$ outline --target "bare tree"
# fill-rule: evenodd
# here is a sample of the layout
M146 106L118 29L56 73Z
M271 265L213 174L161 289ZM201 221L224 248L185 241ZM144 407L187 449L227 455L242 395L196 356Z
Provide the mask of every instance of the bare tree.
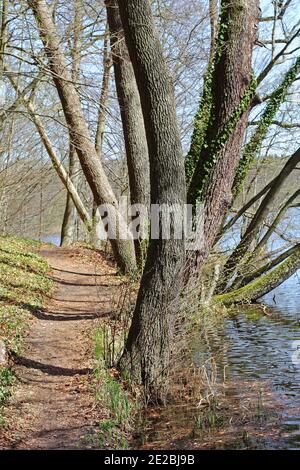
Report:
M71 47L72 68L71 73L72 79L74 83L78 82L80 73L80 39L82 24L81 25L82 0L74 0L73 39L73 43ZM62 223L61 234L61 246L70 246L74 240L74 236L76 217L75 207L72 201L72 197L67 190L65 210ZM79 162L77 156L76 149L71 141L69 147L69 169L68 167L69 176L76 188L78 187L79 167Z
M185 201L185 187L184 164L176 116L173 87L164 58L161 45L154 28L150 4L147 0L118 1L127 44L140 93L150 159L151 204L177 204L181 209ZM162 398L165 379L169 366L171 344L181 270L183 266L185 251L184 239L163 240L161 232L158 239L151 239L136 305L123 356L120 362L121 369L128 372L136 382L143 383L151 399L156 400Z
M121 114L125 144L130 188L130 200L132 205L139 204L149 207L150 199L150 186L149 163L147 143L141 106L139 93L135 78L134 72L125 41L124 36L121 19L119 14L118 5L116 0L106 0L107 14L111 36L111 44L113 59L116 86ZM139 214L141 219L140 222L140 237L144 239L147 228L146 221L142 219L143 214ZM140 241L138 238L135 243L136 251L136 257L140 263L142 257Z
M117 235L115 239L111 238L110 240L116 260L123 271L132 271L135 267L135 255L133 242L126 223L117 209L117 201L101 162L98 157L94 144L92 141L86 121L83 114L78 93L72 81L72 78L66 63L64 55L49 8L44 0L28 0L29 5L33 11L48 60L50 70L59 95L69 131L71 142L75 146L83 172L92 191L95 200L98 205L105 204L109 204L111 208L114 208L114 213L108 210L108 215L109 223L112 229Z

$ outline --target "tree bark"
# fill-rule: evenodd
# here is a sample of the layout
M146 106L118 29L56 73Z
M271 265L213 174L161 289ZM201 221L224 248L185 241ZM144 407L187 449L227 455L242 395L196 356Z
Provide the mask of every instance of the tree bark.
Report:
M190 148L185 162L187 185L189 187L195 171L201 150L203 146L212 111L212 91L213 75L215 63L215 56L217 44L218 20L218 0L209 0L210 35L210 48L207 69L203 78L203 88L197 112L194 119L194 127L191 139Z
M163 55L162 48L154 28L150 4L148 0L130 0L125 2L121 0L118 2L127 44L140 94L150 158L151 204L177 204L181 210L186 201L184 164L176 115L173 85ZM165 381L170 365L171 343L180 287L180 276L185 256L185 246L184 239L162 239L161 232L159 238L150 240L145 267L142 277L136 305L124 353L119 364L123 373L128 372L134 381L143 384L150 400L161 400L164 396Z
M196 153L191 149L197 160L188 190L188 203L194 205L199 202L204 203L204 249L190 253L187 271L187 276L197 278L201 271L201 267L216 239L221 227L226 211L231 203L232 195L231 190L242 147L251 101L255 93L255 81L252 74L252 53L257 34L257 25L259 17L258 0L222 0L221 5L221 17L218 32L218 36L213 64L209 72L211 85L210 94L206 89L206 98L211 100L207 126L204 136L197 136L197 126L201 126L201 122L195 121L194 142ZM200 146L196 145L200 137Z
M125 41L123 28L119 12L117 0L106 0L107 15L108 19L111 37L111 45L114 69L116 87L122 122L126 153L130 191L130 201L132 205L137 204L143 204L148 210L150 203L150 185L149 162L147 142L139 93L133 69L127 47ZM142 262L143 254L141 248L141 240L145 238L147 229L146 220L142 219L142 214L140 214L140 224L139 237L135 242L136 257L139 264Z
M39 31L52 75L61 102L69 132L71 141L75 147L80 161L81 167L98 206L102 204L109 204L113 212L109 210L108 217L109 223L111 227L116 233L116 239L110 238L111 245L117 262L121 270L127 272L133 271L136 268L134 246L127 225L123 218L117 209L117 201L102 165L99 159L90 135L86 121L83 114L78 93L72 81L71 75L67 67L63 51L61 47L59 38L48 7L45 0L27 0L34 14Z
M252 51L257 35L256 28L259 16L258 0L222 0L221 5L221 16L215 54L211 73L211 95L206 98L212 102L208 124L205 134L204 141L205 145L201 146L197 164L188 189L188 203L195 204L199 199L204 201L210 191L207 187L209 181L211 188L218 173L222 168L223 195L218 205L228 205L231 199L231 189L228 184L233 180L238 161L246 127L251 99L255 93L255 87L252 83ZM243 49L243 56L239 54Z

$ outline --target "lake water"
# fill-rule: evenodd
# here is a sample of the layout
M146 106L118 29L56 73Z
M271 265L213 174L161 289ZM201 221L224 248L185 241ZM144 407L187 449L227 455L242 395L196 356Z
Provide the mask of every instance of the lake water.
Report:
M237 382L246 380L267 383L280 406L280 413L279 424L281 435L280 442L281 448L294 449L300 449L300 271L291 278L260 300L266 305L272 307L269 315L263 315L255 306L249 310L242 307L237 307L237 314L223 322L206 335L209 345L203 343L203 338L198 342L203 344L196 353L195 359L199 364L207 356L208 351L216 357L220 373L225 369L227 378Z
M41 241L42 241L46 243L51 243L57 246L60 246L61 236L59 235L50 235L42 237Z

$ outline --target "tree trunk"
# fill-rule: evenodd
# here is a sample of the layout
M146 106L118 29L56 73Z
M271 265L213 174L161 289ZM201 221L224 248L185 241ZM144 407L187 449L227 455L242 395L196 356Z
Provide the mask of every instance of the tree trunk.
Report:
M103 46L103 72L101 89L96 133L95 140L95 148L100 160L102 159L102 152L105 127L109 97L110 72L112 63L109 48L109 41L108 34L109 30L107 22L105 31L106 33ZM94 199L92 210L92 221L93 227L91 232L89 241L92 246L97 249L101 249L103 246L103 240L99 237L99 233L103 230L103 225L96 201Z
M78 81L80 72L80 62L81 58L80 53L81 22L82 8L82 0L73 0L74 6L73 35L73 44L71 49L72 65L72 79L74 84ZM74 234L76 227L76 214L73 202L69 192L67 192L65 209L62 223L61 234L61 246L70 246L74 240ZM78 175L78 168L76 150L70 142L69 149L69 176L73 183L75 188L77 189Z
M210 59L213 60L213 52L215 47L218 29L218 0L209 0L209 7L210 27L211 42L210 47Z
M74 235L76 227L76 208L72 200L71 194L67 190L66 202L61 231L61 246L70 246L74 241ZM73 184L77 191L78 184L78 180L79 164L76 153L74 147L70 144L69 157L69 177Z
M281 284L295 273L300 267L300 245L298 245L292 249L292 253L285 261L266 274L247 285L236 290L234 290L224 294L217 295L213 298L217 302L221 302L228 305L234 303L242 303L255 301L264 295L270 292ZM276 259L272 264L278 263Z
M56 153L42 122L30 100L24 96L24 92L22 92L12 74L5 69L9 80L20 98L26 107L31 118L34 123L51 161L56 172L69 193L81 219L89 232L92 226L91 219L87 210L81 200L76 188Z
M149 163L147 143L143 117L139 93L133 69L124 37L123 29L118 7L117 0L106 0L107 14L111 36L111 45L116 86L121 115L125 145L130 189L130 199L131 205L137 204L141 204L149 209L150 201L150 184ZM147 229L146 220L142 219L142 214L140 214L140 225L139 238L135 240L135 247L137 260L140 264L142 260L141 239L145 238Z
M251 255L251 259L257 258L259 256L263 249L267 244L280 222L283 218L286 212L286 211L292 204L295 200L297 198L300 196L300 190L298 190L292 194L282 206L278 212L269 228L262 238L256 246L252 254Z
M150 4L148 0L130 0L118 2L127 44L140 94L150 158L151 204L177 205L182 210L186 198L184 164L176 115L173 85L163 55L162 48L154 28ZM180 287L180 276L185 256L185 246L184 239L163 239L160 231L159 239L151 239L131 326L123 355L120 362L122 373L128 372L134 381L143 384L150 400L161 400L164 396L165 381L170 365L171 345L174 319L178 306Z
M271 259L268 263L253 271L248 271L239 286L234 286L230 291L236 290L241 287L247 286L249 284L263 276L269 271L284 261L297 250L300 246L296 245L282 253L274 259Z
M222 236L231 228L232 228L239 219L245 214L247 210L257 202L261 197L265 195L272 186L274 184L276 184L276 178L275 178L267 184L264 188L255 195L239 209L233 217L223 226L221 231L217 239L218 242Z
M105 128L107 109L109 98L109 92L110 72L112 63L111 60L111 56L108 43L109 41L107 35L104 40L103 49L103 72L100 99L98 117L96 134L95 141L95 148L99 158L102 158L102 154L103 140ZM108 24L106 27L106 34L108 34Z
M209 0L210 33L210 38L211 36L209 57L207 69L203 78L203 89L197 113L194 119L194 127L191 139L190 149L185 161L186 177L188 186L189 186L195 170L204 141L212 110L212 88L213 74L215 63L215 55L217 43L218 21L218 0Z
M45 52L48 58L49 67L60 98L70 136L71 141L77 152L83 172L90 187L97 205L105 204L109 204L111 209L108 214L108 219L110 227L116 234L116 238L110 238L111 245L117 262L121 270L130 272L135 269L135 255L133 242L126 223L117 209L117 201L102 165L99 159L90 135L86 121L83 114L78 93L72 81L72 78L67 66L64 55L56 29L52 19L50 11L45 0L27 0L34 14L41 38L44 44Z
M257 24L259 16L258 0L222 0L221 5L221 17L219 27L214 59L206 80L210 80L210 92L206 91L206 100L210 100L209 114L205 135L196 115L195 128L191 149L195 166L188 190L188 203L195 205L199 202L203 203L205 208L204 229L204 242L203 250L190 253L187 271L189 278L195 271L195 279L199 276L200 269L216 239L219 232L227 209L231 202L232 196L231 190L240 155L247 123L250 105L255 93L256 86L252 74L252 53L257 34ZM199 136L197 131L198 125L201 130Z
M3 0L2 2L0 14L1 18L0 39L0 80L2 80L4 69L4 64L5 52L7 44L8 36L8 14L9 0Z
M60 247L66 247L71 246L74 241L75 219L75 208L73 202L72 204L72 199L69 193L67 191L65 208L63 218L61 229L61 236Z
M103 245L103 240L99 236L99 232L101 233L103 227L103 223L100 216L97 205L94 200L92 210L92 229L89 235L89 242L92 247L99 250L103 248L104 244Z

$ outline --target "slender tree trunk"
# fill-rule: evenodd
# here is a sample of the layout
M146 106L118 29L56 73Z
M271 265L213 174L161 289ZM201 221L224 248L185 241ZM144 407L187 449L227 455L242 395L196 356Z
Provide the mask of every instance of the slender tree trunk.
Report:
M252 253L247 258L247 264L242 266L241 270L236 278L231 285L230 290L237 289L248 284L260 275L264 273L268 269L265 267L263 267L258 270L255 269L254 272L251 272L251 266L256 266L260 262L259 258L275 230L278 225L284 216L287 209L291 206L294 201L300 194L300 190L297 190L293 195L289 197L287 201L283 204L273 221L264 235L261 239L256 245ZM274 267L273 261L271 261L271 267ZM278 256L278 263L281 262Z
M209 7L210 27L211 40L210 51L210 61L213 60L215 45L216 45L216 41L218 29L218 0L209 0Z
M127 44L140 94L150 158L151 203L158 204L177 205L181 211L185 202L185 183L184 164L176 115L173 85L163 55L162 48L154 28L150 4L148 0L130 0L126 2L118 2ZM133 380L144 385L151 400L163 399L165 381L170 365L171 344L174 322L180 289L180 276L185 256L185 246L184 239L162 239L162 233L158 239L151 239L136 305L124 353L119 364L123 372L128 372Z
M247 210L257 202L263 196L267 193L272 186L272 185L276 184L276 178L275 178L270 182L247 202L246 202L228 222L222 229L216 241L219 241L222 236L231 228L232 228L239 219L245 214Z
M249 270L245 277L243 279L240 285L233 287L230 291L236 290L249 284L263 276L269 271L284 261L297 251L300 245L296 245L282 253L274 259L272 259L267 263L258 269L254 269L253 271Z
M98 117L96 134L95 141L95 148L99 158L102 158L102 154L103 140L105 128L108 101L109 97L109 91L110 73L112 62L111 54L109 50L109 40L107 35L104 40L103 49L103 72L100 99ZM106 29L106 34L109 34L108 23Z
M150 199L150 184L149 163L147 143L143 117L139 93L133 69L124 37L123 29L118 7L117 0L106 0L107 14L111 36L111 45L116 86L122 121L126 153L130 192L130 201L132 205L137 204L141 204L149 209ZM142 219L142 214L140 214L141 219L140 224L140 238L135 240L135 244L136 256L139 263L142 261L143 254L141 250L141 245L140 241L145 237L147 228L146 224L146 220Z
M0 80L2 80L4 70L4 66L5 52L7 44L8 36L8 22L7 24L8 16L8 12L9 0L2 0L1 11L0 13L1 17L0 39Z
M300 147L292 156L285 165L277 177L275 178L274 183L270 188L260 205L238 245L230 256L225 264L220 282L218 286L218 292L224 292L235 271L241 269L242 264L245 264L251 255L249 248L256 237L264 221L266 216L270 213L272 204L278 195L285 181L300 161Z
M251 256L251 259L256 258L258 257L270 239L276 228L285 215L286 211L292 204L295 200L297 198L300 196L300 190L298 190L292 194L282 206L278 212L272 223L265 234L256 246Z
M61 246L70 246L74 241L75 232L76 228L76 208L74 204L70 193L67 190L66 202L61 231ZM69 155L69 170L68 175L74 186L74 188L78 189L79 166L79 162L76 153L75 148L70 144Z
M6 70L7 75L13 87L18 94L19 100L20 98L26 107L33 122L34 123L51 161L56 172L69 193L81 219L89 232L92 226L89 214L81 200L81 199L71 179L56 153L42 122L35 109L30 99L26 98L24 94L20 89L16 81L13 77L13 75Z
M269 272L241 288L222 294L214 296L214 300L226 304L251 302L256 300L275 289L295 273L300 267L300 245L297 245L290 250L288 250L289 254L288 258ZM284 254L266 266L269 269L277 265L281 262L285 255Z
M74 84L78 81L80 72L80 59L81 61L80 53L81 33L82 23L81 25L82 4L82 0L73 0L74 8L73 33L73 44L71 48L72 66L72 79ZM74 235L76 228L76 210L69 192L67 192L66 199L66 204L62 223L61 236L61 246L70 246L74 240ZM69 176L73 183L75 188L77 189L78 178L79 174L79 164L75 149L72 143L69 144Z
M103 72L99 106L97 127L95 139L95 148L100 160L102 159L102 152L104 135L109 95L110 71L112 66L111 54L109 50L109 29L107 23L106 28L106 33L103 46ZM99 249L102 247L102 241L99 237L99 233L102 229L103 225L96 201L93 201L92 218L93 227L90 236L90 243L94 248Z
M270 98L256 129L249 141L244 148L242 157L240 160L235 177L232 190L233 196L233 200L239 194L248 175L250 169L255 159L263 141L275 116L284 100L288 92L289 88L295 80L300 70L300 58L298 58L292 66L288 70L279 86L274 91L271 95Z
M68 192L66 196L66 201L61 230L61 237L60 246L63 247L71 246L74 241L75 216L75 209L71 197ZM70 164L69 167L70 169Z
M117 209L118 204L110 184L98 156L91 138L87 124L83 114L78 93L72 81L71 75L68 69L58 35L48 6L45 0L27 0L34 14L41 38L44 44L44 48L48 59L49 67L61 101L72 144L75 146L83 172L90 187L97 205L105 204L109 204L111 209L108 213L108 219L110 227L116 234L116 238L110 238L111 245L117 262L121 270L126 271L131 271L135 269L135 255L133 241L128 230L127 224Z
M89 242L93 248L97 249L101 249L103 246L103 242L99 236L99 232L103 226L103 221L102 223L101 217L99 213L97 204L93 200L92 215L92 229L90 233L89 240Z

